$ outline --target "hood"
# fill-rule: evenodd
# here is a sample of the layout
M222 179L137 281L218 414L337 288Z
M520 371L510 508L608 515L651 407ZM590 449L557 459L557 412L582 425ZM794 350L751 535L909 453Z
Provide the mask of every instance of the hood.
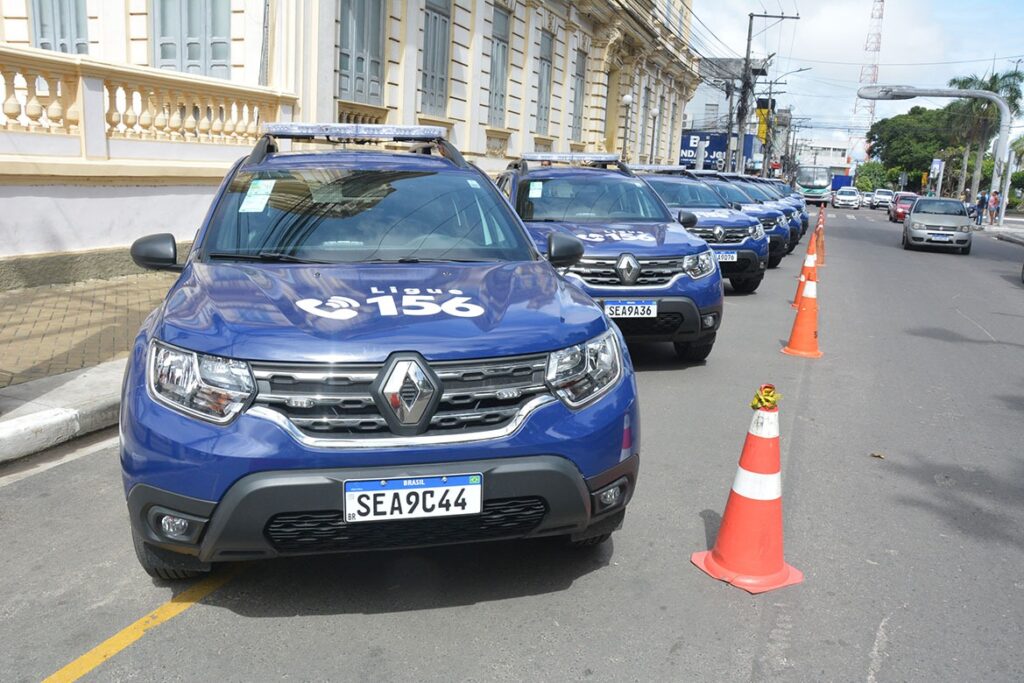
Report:
M696 215L698 219L697 227L712 227L718 225L728 228L742 227L746 228L756 219L742 212L727 208L720 208L718 209L685 209Z
M970 224L970 218L967 216L962 216L935 214L918 214L911 214L911 222L918 222L928 226L955 227L959 227Z
M383 362L394 351L418 351L429 360L448 360L505 356L548 351L590 339L608 328L602 313L585 294L563 280L546 261L485 264L351 264L326 265L229 263L191 263L168 296L154 330L155 337L187 349L246 360L286 362Z
M775 219L786 216L782 210L774 208L761 204L742 204L742 212L759 219L764 218Z
M787 218L792 218L797 211L797 208L783 201L767 201L763 205L783 212Z
M559 231L578 237L585 244L585 256L614 258L623 253L630 253L644 257L658 257L681 256L702 252L707 249L706 242L693 236L675 221L663 223L608 223L526 222L527 228L541 252L546 254L548 234L553 231Z

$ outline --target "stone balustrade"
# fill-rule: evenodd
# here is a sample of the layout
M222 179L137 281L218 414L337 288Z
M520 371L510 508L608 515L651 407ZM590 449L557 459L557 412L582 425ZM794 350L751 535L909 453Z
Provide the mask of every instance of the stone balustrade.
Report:
M110 64L84 56L0 44L0 153L13 149L19 153L84 157L88 159L143 158L152 147L122 145L118 141L168 141L190 144L250 146L258 139L261 122L291 120L297 97L270 89L234 83L230 81L144 67ZM25 144L24 134L81 139L77 154L69 154L70 146ZM2 138L5 133L14 134L21 144L8 143L5 149ZM149 158L159 161L159 154L150 154ZM199 154L196 159L209 158Z

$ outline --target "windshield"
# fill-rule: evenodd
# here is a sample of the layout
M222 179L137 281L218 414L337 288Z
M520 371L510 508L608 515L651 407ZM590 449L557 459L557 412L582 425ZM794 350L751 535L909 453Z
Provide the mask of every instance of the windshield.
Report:
M913 211L914 214L927 214L957 216L966 216L965 206L960 202L953 200L929 199L919 199L915 205Z
M737 184L748 194L757 199L764 201L773 201L776 199L765 191L758 187L752 183L741 181L736 181Z
M858 194L857 190L849 188L843 188L839 190L837 194L842 195L854 195Z
M719 180L709 180L705 182L728 202L738 202L742 204L750 204L757 202L741 189L730 183Z
M906 196L898 199L896 203L899 205L911 205L917 199L913 196Z
M781 199L783 196L776 187L770 184L762 182L755 182L752 183L759 189L773 199Z
M579 175L529 179L522 183L518 191L516 208L520 216L527 221L624 222L672 221L671 217L650 187L641 179L615 174L599 174L586 172Z
M886 196L890 197L893 196L893 192L890 190L876 190L875 193L876 196Z
M218 206L203 245L206 255L246 257L284 255L297 259L329 263L402 260L499 261L534 259L533 252L522 229L496 191L489 189L486 180L473 172L437 172L418 170L367 170L323 168L236 174Z
M827 187L830 183L830 174L828 169L824 167L807 167L798 169L797 179L797 183L806 188L822 188Z
M677 179L668 179L661 177L649 177L645 179L668 206L674 208L723 208L727 205L713 190L701 183Z

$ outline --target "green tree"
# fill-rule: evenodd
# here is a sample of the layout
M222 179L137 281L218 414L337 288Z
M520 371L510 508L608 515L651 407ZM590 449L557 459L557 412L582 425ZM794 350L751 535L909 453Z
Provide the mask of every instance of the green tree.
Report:
M943 148L955 145L954 128L950 123L949 113L944 109L931 109L915 106L906 113L876 121L868 131L867 138L872 153L887 167L900 167L912 175L927 172L933 160Z
M977 146L971 189L971 196L976 196L981 186L984 156L993 136L998 129L998 110L995 104L984 100L972 99L966 110L966 117L955 122L963 128L969 129L971 138ZM1024 82L1024 73L1016 71L1001 73L994 73L985 76L971 75L952 78L949 82L950 86L963 89L985 90L1000 95L1006 101L1013 116L1019 115L1022 95L1021 87Z
M884 167L880 162L874 161L867 161L857 166L855 184L858 190L862 192L871 192L876 189L885 187L887 179L886 171Z

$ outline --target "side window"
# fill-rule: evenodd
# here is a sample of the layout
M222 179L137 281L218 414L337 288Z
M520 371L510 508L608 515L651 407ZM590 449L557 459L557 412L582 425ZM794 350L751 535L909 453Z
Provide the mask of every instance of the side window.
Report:
M496 185L500 192L507 197L511 198L511 192L512 186L510 174L503 174L496 180Z
M384 0L338 0L339 29L338 38L338 99L377 105L382 103L384 24Z
M159 68L227 79L230 75L230 0L152 0L154 65Z
M87 21L86 0L32 0L31 5L34 45L38 48L74 54L87 54L88 50Z

